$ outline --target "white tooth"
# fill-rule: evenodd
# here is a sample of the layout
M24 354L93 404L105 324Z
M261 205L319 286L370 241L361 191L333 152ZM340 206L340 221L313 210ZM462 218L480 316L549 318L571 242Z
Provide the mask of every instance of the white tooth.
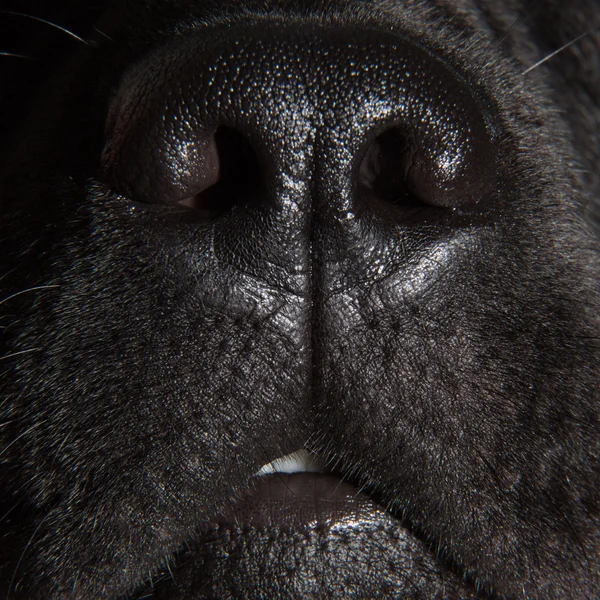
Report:
M273 462L263 465L255 475L260 476L276 473L321 472L325 472L325 465L312 453L304 449L276 459Z

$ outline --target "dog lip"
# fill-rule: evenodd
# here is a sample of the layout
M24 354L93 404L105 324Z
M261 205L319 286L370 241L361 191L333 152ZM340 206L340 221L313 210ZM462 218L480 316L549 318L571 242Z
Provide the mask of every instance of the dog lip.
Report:
M398 516L378 500L355 485L313 453L304 449L278 458L262 466L251 479L248 494L228 506L212 519L198 527L195 538L190 543L181 558L180 579L197 581L196 588L214 586L216 590L224 578L252 577L260 572L259 587L273 579L274 583L269 589L294 589L294 593L284 593L285 597L298 597L293 581L294 576L305 582L316 574L321 578L340 576L346 585L349 554L360 572L360 564L382 561L390 568L381 582L370 583L377 591L368 597L387 596L391 585L399 590L407 589L407 579L423 577L441 592L435 597L456 598L475 598L474 591L462 572L454 570ZM281 564L291 564L292 579L281 579ZM457 591L448 596L449 587Z
M277 458L261 467L250 480L252 488L249 494L222 513L218 520L220 526L237 525L302 528L316 524L331 526L349 522L380 520L395 520L391 514L366 494L361 491L315 453L304 448Z
M397 597L414 597L412 579L425 578L427 587L422 597L466 598L485 597L477 595L461 571L453 570L444 563L437 550L426 544L399 518L374 499L334 473L304 472L275 472L252 478L253 488L248 495L199 528L179 559L180 566L171 581L193 581L194 590L215 590L210 597L223 597L223 582L252 581L255 590L268 589L276 597L322 597L331 595L330 590L347 589L347 584L366 571L371 575L371 565L384 564L384 570L358 590L361 596L388 597L391 589L398 590ZM298 593L315 578L323 587L318 594ZM163 594L151 597L170 598L169 589L173 587L165 577ZM279 461L279 465L292 465L291 461Z
M375 501L351 483L343 480L339 475L312 471L300 472L277 472L254 478L252 492L222 513L217 520L218 526L236 528L240 526L276 528L290 528L298 531L323 526L333 529L370 522L396 522L395 518Z

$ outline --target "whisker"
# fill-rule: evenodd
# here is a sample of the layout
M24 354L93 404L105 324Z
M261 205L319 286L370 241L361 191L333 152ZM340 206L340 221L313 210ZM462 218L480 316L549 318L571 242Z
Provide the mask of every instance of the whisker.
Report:
M495 46L500 46L503 42L507 40L515 28L519 25L525 22L531 15L524 16L520 16L512 22L508 28L504 32L495 42Z
M105 38L111 42L115 41L107 34L98 28L97 27L93 27L94 30Z
M18 16L39 22L43 23L60 31L66 34L80 43L88 46L88 42L73 32L69 30L64 27L52 22L45 19L24 13L8 10L0 9L0 13L10 15Z
M15 504L4 513L0 518L0 523L4 523L6 521L13 511L19 508L19 503Z
M575 44L582 39L586 37L592 33L599 30L600 28L596 27L581 34L575 38L565 44L556 50L552 52L522 72L523 77L540 66L561 52Z
M32 349L28 349L11 353L0 357L0 361L8 360L9 359L22 355L29 353L37 352L41 351L41 348L30 348Z
M5 303L20 295L34 291L49 289L54 289L60 287L57 285L48 285L44 286L40 286L29 288L13 294L7 297L0 301L0 305Z
M8 52L1 52L0 50L0 56L18 58L28 60L36 60L31 57L24 55L16 53Z
M8 600L12 590L21 564L26 554L34 539L45 522L48 515L46 515L40 522L29 539L22 552L20 556L14 571L10 582L8 591L6 599Z
M169 559L169 557L168 556L165 562L166 562L166 569L168 572L171 579L176 586L177 584L174 575L171 568L171 562Z
M39 421L39 422L30 427L19 435L8 444L4 448L0 453L0 457L6 453L14 444L24 437L25 437L32 431L46 422L44 421Z

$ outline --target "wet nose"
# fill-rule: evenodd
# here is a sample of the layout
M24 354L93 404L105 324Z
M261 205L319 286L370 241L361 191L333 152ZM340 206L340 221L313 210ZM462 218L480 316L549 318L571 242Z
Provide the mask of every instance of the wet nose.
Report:
M308 253L299 251L303 240L313 239L316 225L324 238L329 230L344 237L344 223L373 218L402 227L437 219L454 211L475 211L490 203L496 191L496 145L494 130L483 100L447 62L406 38L375 30L257 23L187 33L145 60L125 76L111 108L107 125L107 141L102 161L104 177L114 191L141 204L167 207L169 211L217 227L220 221L235 231L236 248L270 227L276 240L269 254L286 255L294 262L307 260ZM239 216L232 225L231 214Z

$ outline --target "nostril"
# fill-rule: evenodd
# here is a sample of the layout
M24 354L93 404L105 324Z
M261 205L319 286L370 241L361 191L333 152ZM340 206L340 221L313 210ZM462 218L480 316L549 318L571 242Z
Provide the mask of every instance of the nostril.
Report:
M231 30L222 40L220 35L183 38L147 60L123 80L110 108L106 126L107 141L102 157L101 179L116 192L134 201L170 207L200 219L214 219L238 205L261 199L270 207L278 203L279 185L295 194L300 180L305 190L312 187L311 177L327 176L328 184L313 189L334 190L343 185L342 195L356 193L359 204L379 209L392 220L419 211L418 219L485 210L494 206L498 188L497 175L498 138L488 103L447 63L407 40L371 30L321 29L308 25L289 29L273 23L266 32L254 26ZM319 156L334 162L320 164ZM231 39L239 50L231 52ZM328 154L334 147L343 151Z
M200 217L215 218L230 210L235 204L249 202L255 199L262 187L261 171L256 154L248 140L240 133L232 128L220 126L204 150L204 160L195 180L191 180L187 195L175 204L195 211Z
M465 134L459 144L453 140L448 144L447 128L442 122L433 127L429 127L425 136L424 131L401 125L389 128L372 140L364 151L357 172L357 188L359 195L409 210L427 207L443 209L460 208L478 204L484 197L489 199L494 189L494 154L486 131L479 132L479 137L466 127L462 127Z
M368 146L359 168L358 179L358 186L360 191L376 198L392 204L407 207L417 207L431 204L427 199L420 197L418 179L423 166L418 163L423 161L413 140L409 135L404 133L396 127L381 134Z
M126 102L116 103L107 125L107 140L102 157L102 178L117 193L139 203L175 208L196 219L207 220L219 217L236 205L253 201L265 186L257 154L250 142L240 131L225 125L208 127L202 123L171 114L162 116L160 103L156 102L155 110L127 110Z

